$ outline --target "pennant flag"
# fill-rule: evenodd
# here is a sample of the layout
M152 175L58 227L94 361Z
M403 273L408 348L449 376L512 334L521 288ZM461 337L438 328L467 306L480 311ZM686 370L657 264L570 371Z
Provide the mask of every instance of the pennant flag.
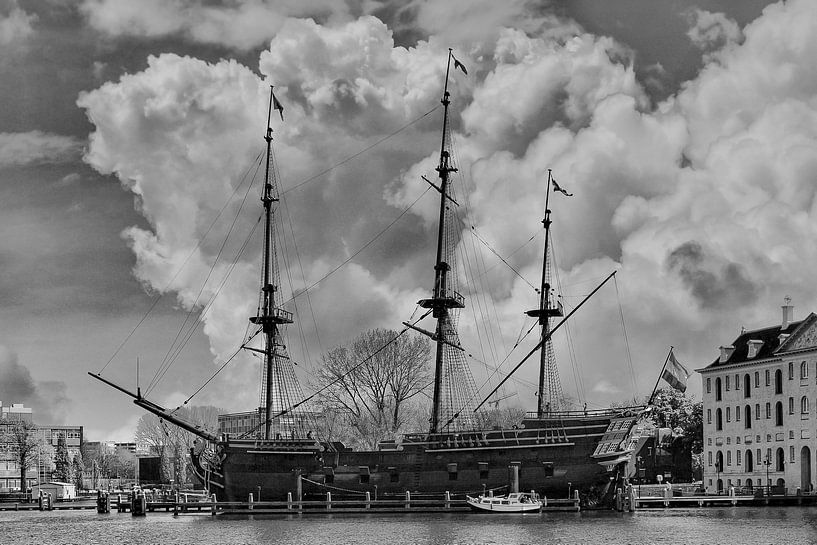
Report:
M662 378L673 388L681 392L685 392L687 386L686 382L691 373L676 359L673 352L671 351L665 368L662 374Z
M466 67L452 55L452 59L453 57L455 69L460 68L466 76L468 73Z
M560 192L566 196L573 196L573 194L572 193L568 193L566 190L559 186L555 179L552 178L552 183L554 191Z
M282 104L278 101L273 92L272 96L273 102L273 108L274 110L278 110L282 121L283 121L283 108Z

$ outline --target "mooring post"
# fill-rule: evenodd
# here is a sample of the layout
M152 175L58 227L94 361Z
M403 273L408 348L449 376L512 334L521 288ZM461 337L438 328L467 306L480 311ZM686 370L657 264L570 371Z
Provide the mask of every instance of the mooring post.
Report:
M211 495L211 514L216 516L217 512L217 498L215 493Z
M253 501L254 503L253 494L251 493L249 493L248 500L248 508L249 510L253 510Z
M293 506L293 503L292 492L288 492L287 495L287 508L288 510L292 510Z
M326 496L326 508L327 510L331 510L331 501L332 503L331 495L331 491L327 491Z
M451 503L450 491L445 491L445 509L450 509L451 505L450 501Z
M410 492L408 491L406 491L405 496L405 509L410 509Z
M296 490L297 498L299 506L299 509L302 508L303 493L302 480L302 476L298 473L296 483Z
M365 494L365 507L366 509L370 509L371 505L371 496L369 491L366 491Z

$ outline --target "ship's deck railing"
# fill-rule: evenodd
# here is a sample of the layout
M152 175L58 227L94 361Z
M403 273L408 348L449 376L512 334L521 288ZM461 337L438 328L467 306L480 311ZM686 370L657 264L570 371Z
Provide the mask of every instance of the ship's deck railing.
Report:
M526 412L525 416L525 420L534 420L568 418L599 417L633 416L639 412L644 410L645 406L628 406L628 407L581 410L553 411L545 412L540 419L537 412Z

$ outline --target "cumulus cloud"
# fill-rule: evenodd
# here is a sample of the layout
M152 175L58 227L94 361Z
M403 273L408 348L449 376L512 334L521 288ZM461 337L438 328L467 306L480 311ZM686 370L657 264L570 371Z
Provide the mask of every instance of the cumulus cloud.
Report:
M572 374L597 404L631 398L634 393L621 363L626 353L617 319L623 313L642 395L650 388L669 344L693 367L710 362L716 346L730 341L739 323L762 326L777 318L776 307L788 293L806 310L816 302L808 274L817 264L814 179L817 172L817 71L809 53L817 49L817 16L807 0L770 5L760 18L743 29L742 43L723 20L711 36L727 36L731 42L673 97L651 106L632 69L632 54L609 38L591 35L572 25L569 36L543 26L527 32L505 29L469 43L462 60L478 69L451 79L454 153L465 184L459 191L464 228L475 230L512 264L534 286L541 272L541 249L523 242L541 225L547 168L574 196L551 195L560 292L566 305L575 305L594 283L615 269L618 299L609 295L575 317L577 352L586 369ZM198 287L219 251L213 243L195 250L185 274L173 276L240 180L235 176L259 148L259 119L266 119L267 86L247 68L225 61L211 65L194 59L164 55L150 59L148 68L83 95L79 100L95 126L86 160L103 173L115 173L134 194L152 229L131 229L125 234L137 255L137 275L154 290L170 286L184 306L194 305ZM410 48L395 46L389 26L367 15L344 24L324 25L308 20L286 20L260 59L260 69L285 103L288 122L274 128L283 186L322 170L421 115L440 99L447 47L434 35ZM281 216L292 222L305 272L290 262L282 264L296 291L318 279L424 193L421 175L433 176L439 144L439 111L362 161L289 195ZM314 290L312 302L328 325L323 348L374 325L394 326L411 311L405 305L430 289L433 240L438 202L426 195L411 210L399 236ZM209 311L205 328L215 354L226 355L243 331L255 292L256 263L244 254L225 298ZM495 314L506 337L524 328L521 311L537 304L535 289L498 265L484 281L470 278L464 286L472 306L487 288L496 288ZM462 321L463 343L478 345L477 329ZM461 252L479 252L477 243L465 237ZM699 17L702 41L708 24ZM467 273L468 254L460 264Z
M15 403L21 403L33 410L33 420L39 424L64 424L64 418L69 401L66 391L66 385L59 381L35 381L27 367L19 363L17 355L6 347L0 344L0 399L6 406Z
M713 13L705 10L695 9L689 13L689 17L693 24L687 34L694 45L708 53L704 60L713 60L717 55L712 55L711 51L717 51L726 47L738 44L742 41L743 37L742 31L735 21L727 17L722 13Z
M193 41L201 43L218 44L243 50L259 46L273 37L288 17L315 17L324 20L344 20L350 18L350 12L356 11L356 1L340 2L329 0L254 0L215 2L200 0L147 0L136 3L126 0L85 0L80 8L93 28L113 36L159 37L174 34L183 34Z
M16 0L12 0L0 6L0 46L8 46L21 42L33 33L33 24L37 19L36 15L27 13L20 8Z
M53 134L40 131L30 131L23 133L0 133L0 166L19 166L38 163L56 163L69 161L77 158L81 149L81 143L73 137Z

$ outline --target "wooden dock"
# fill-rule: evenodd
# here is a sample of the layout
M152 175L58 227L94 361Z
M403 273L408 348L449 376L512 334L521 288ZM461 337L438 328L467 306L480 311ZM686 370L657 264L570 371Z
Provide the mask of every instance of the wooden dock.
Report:
M472 512L465 499L453 499L448 493L441 497L414 497L408 492L403 498L373 499L368 495L359 499L335 499L329 492L324 500L253 501L252 496L245 502L219 502L213 497L207 499L197 498L193 501L184 501L188 498L152 501L141 500L141 505L127 494L104 494L96 499L60 502L38 501L30 503L0 503L0 511L34 511L85 510L96 509L99 514L117 512L138 515L154 512L171 512L175 515L202 513L216 516L225 515L323 515L335 513L358 514L389 513L453 513ZM576 497L561 499L544 498L543 512L562 511L580 511L579 501Z

